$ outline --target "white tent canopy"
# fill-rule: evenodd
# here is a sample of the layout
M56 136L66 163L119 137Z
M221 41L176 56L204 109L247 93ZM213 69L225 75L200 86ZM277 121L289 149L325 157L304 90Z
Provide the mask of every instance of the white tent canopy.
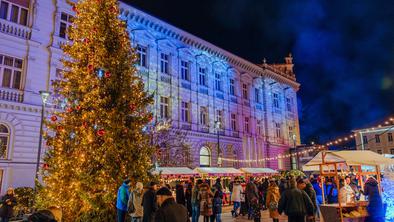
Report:
M317 154L313 159L303 166L303 171L319 171L319 164L323 164L322 154L325 153L324 163L344 163L348 165L355 166L359 166L363 165L370 166L385 166L394 165L394 159L387 158L377 153L371 151L365 150L355 150L351 151L322 151Z
M274 170L270 168L241 168L240 170L247 174L257 175L274 174L278 174L278 171Z
M194 171L198 173L203 175L214 176L239 176L244 174L243 172L234 168L230 168L212 167L199 167L194 169Z
M194 176L198 174L191 169L187 167L159 167L153 171L152 174L156 175L160 174L163 176Z

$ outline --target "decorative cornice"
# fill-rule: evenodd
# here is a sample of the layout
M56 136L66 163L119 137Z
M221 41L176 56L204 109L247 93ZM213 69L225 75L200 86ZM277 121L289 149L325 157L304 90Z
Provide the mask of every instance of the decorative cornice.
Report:
M9 102L5 101L1 101L0 105L0 109L6 109L15 111L19 111L26 112L35 113L39 114L41 110L41 107L36 105L25 104L21 103Z
M146 28L162 34L163 35L206 52L243 70L244 71L252 73L258 76L271 78L279 82L287 84L297 90L299 89L300 84L293 80L288 78L281 72L273 68L269 67L269 71L240 57L233 54L210 43L185 31L184 31L157 18L139 10L125 3L121 2L120 5L121 8L120 13L121 17L129 22L137 23Z

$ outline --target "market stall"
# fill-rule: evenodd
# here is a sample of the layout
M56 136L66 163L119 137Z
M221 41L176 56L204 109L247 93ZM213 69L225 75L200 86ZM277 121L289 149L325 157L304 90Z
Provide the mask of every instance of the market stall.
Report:
M240 168L241 171L247 176L261 177L262 176L270 176L279 174L279 172L270 168Z
M313 171L318 170L323 177L334 177L337 186L339 189L339 176L342 175L355 174L359 179L359 184L363 190L363 180L365 180L367 176L376 176L379 188L379 192L381 192L380 182L381 180L381 168L385 166L394 165L394 160L392 159L386 158L379 154L370 151L366 151L321 151L311 160L304 166L304 170ZM346 194L345 202L340 200L337 204L322 204L320 207L321 214L325 222L363 221L368 214L366 210L368 203L367 201L357 201L348 199ZM323 197L323 203L325 203L324 188L324 180L321 180L321 184ZM341 197L342 190L338 189L338 197Z
M198 173L197 173L193 170L187 167L158 167L151 173L154 175L160 175L160 179L166 182L177 181L182 181L189 180L191 176L192 177L198 176Z
M212 186L217 178L220 178L222 183L224 196L224 201L223 199L224 204L229 204L230 202L230 194L229 185L230 183L235 177L244 175L244 172L234 168L216 167L199 167L194 169L195 172L199 173L202 178L210 181L210 185Z

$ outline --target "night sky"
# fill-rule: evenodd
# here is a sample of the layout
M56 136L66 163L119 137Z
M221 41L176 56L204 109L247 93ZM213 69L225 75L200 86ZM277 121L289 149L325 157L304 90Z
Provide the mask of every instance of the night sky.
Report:
M269 63L280 63L289 52L293 54L297 79L301 86L298 96L302 140L305 143L311 140L323 142L345 134L356 128L367 127L380 122L394 113L394 0L328 0L324 1L304 0L201 0L197 1L173 0L130 0L131 5L214 44L254 63L260 63L265 57Z

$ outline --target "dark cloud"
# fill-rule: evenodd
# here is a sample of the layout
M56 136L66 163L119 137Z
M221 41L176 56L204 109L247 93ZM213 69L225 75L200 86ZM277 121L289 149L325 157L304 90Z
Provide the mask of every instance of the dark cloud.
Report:
M259 0L202 0L198 1L170 0L132 0L132 4L179 27L253 62L260 62L265 57L270 62L281 62L289 52L293 53L297 78L302 85L298 95L300 99L301 132L304 140L320 138L322 141L350 131L351 129L363 127L378 122L394 112L394 2L390 0L373 1L365 0L355 1L331 0L321 1L299 0L289 0L265 1Z

